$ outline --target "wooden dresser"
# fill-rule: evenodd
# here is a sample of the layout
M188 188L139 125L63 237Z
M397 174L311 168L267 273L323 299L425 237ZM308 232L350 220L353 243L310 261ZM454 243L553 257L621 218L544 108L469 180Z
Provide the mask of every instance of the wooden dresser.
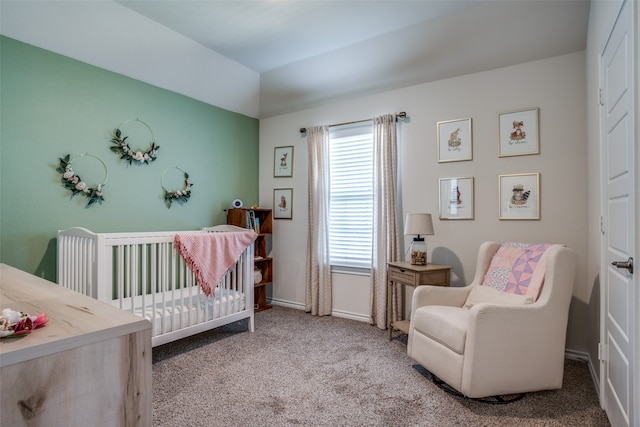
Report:
M0 309L7 308L35 315L46 312L48 324L21 338L1 338L0 343L0 382L1 386L0 425L13 426L27 425L42 426L152 426L151 387L151 324L147 320L67 289L38 277L0 263Z

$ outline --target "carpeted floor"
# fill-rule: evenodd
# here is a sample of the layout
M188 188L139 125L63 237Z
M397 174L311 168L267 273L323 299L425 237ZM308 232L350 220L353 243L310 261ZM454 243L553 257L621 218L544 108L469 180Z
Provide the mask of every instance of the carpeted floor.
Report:
M522 400L506 404L496 405L453 396L440 388L409 358L402 337L388 342L386 332L366 323L334 317L314 317L299 310L277 307L256 314L256 331L248 334L246 320L153 349L153 426L494 426L609 426L608 419L600 407L586 363L567 359L563 389L526 394Z

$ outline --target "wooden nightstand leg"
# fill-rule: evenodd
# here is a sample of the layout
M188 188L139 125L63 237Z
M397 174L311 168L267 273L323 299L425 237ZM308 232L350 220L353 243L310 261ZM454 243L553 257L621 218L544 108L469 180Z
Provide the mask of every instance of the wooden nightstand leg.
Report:
M387 311L386 315L387 319L388 339L390 342L392 339L392 325L391 327L392 319L392 304L391 297L393 293L393 282L388 280L387 287Z

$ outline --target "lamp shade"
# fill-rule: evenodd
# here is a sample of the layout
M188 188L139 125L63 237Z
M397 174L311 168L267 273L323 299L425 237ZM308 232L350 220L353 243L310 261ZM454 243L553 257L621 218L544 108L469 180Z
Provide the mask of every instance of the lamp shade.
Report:
M406 235L434 235L434 231L431 214L425 213L407 213L405 218L404 233Z

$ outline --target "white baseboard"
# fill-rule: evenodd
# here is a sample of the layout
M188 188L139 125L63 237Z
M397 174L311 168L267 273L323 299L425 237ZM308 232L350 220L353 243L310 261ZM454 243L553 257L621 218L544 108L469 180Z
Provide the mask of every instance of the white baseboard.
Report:
M358 321L369 323L369 316L363 315L359 313L354 313L343 311L336 310L332 310L331 315L336 317L345 318ZM288 301L275 299L271 299L270 304L280 306L301 310L305 310L304 304Z
M293 302L275 299L271 299L271 300L267 302L273 305L281 306L289 308L296 309L304 311L305 309L305 305L300 303Z

